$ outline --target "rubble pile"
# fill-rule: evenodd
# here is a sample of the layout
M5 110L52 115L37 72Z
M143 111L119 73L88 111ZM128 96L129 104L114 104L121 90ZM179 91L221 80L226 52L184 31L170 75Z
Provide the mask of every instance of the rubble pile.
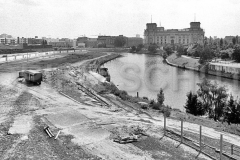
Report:
M114 142L117 142L122 144L127 143L135 142L140 140L142 136L149 136L146 134L146 130L141 127L137 125L131 125L133 126L128 127L130 126L126 126L118 127L114 128L111 132L112 134L110 135L110 139L113 139Z

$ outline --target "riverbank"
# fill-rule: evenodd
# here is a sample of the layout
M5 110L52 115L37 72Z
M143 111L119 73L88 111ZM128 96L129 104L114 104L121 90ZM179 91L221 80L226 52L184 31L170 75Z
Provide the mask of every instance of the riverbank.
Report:
M147 50L140 50L140 51L132 53L133 54L141 54L154 55L161 55L162 56L164 52L163 50L157 50L157 52L155 53L150 52ZM129 53L131 53L130 51Z
M175 54L170 55L166 60L165 58L167 64L169 65L183 69L191 70L194 71L204 73L204 74L216 76L229 79L238 80L240 81L240 75L238 74L227 73L214 70L209 70L207 66L208 65L202 65L198 63L199 59L195 59L190 57L177 57L177 55Z

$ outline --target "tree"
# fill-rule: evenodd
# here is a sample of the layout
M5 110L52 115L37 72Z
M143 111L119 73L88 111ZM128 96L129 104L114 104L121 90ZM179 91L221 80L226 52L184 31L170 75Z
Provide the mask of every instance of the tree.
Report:
M190 91L187 95L187 99L186 103L184 107L186 110L186 112L192 114L196 116L199 115L204 115L204 111L202 107L200 102L198 100L197 94L195 94Z
M158 102L160 106L162 106L165 99L164 96L163 90L161 87L160 90L158 94L157 95L157 102Z
M136 47L134 46L132 46L130 50L130 53L132 53L136 52Z
M206 63L208 60L212 59L214 55L213 56L213 51L212 50L209 46L205 46L203 50L202 51L198 51L200 52L200 56L199 63L202 64Z
M221 37L220 42L220 47L224 46L223 45L223 39Z
M141 51L144 46L143 44L139 44L136 49L136 53L137 52Z
M234 49L234 53L233 51L232 56L233 60L238 61L236 62L240 62L240 46L238 45L236 45Z
M172 54L174 52L170 46L166 46L168 47L164 47L164 49L166 53L168 56Z
M202 107L205 113L208 113L209 118L214 118L214 120L218 120L219 118L223 116L224 110L224 108L226 104L227 96L228 98L227 90L224 86L220 86L220 88L217 83L211 83L211 81L204 79L202 82L197 84L199 87L198 92L197 90L198 97L202 105Z
M221 52L221 59L226 59L230 58L228 53L226 52Z
M233 36L232 41L233 45L237 44L236 43L236 38L234 37Z
M225 39L224 41L224 42L227 47L228 43Z
M157 45L155 44L150 44L148 48L148 52L149 51L152 53L156 53L157 51Z
M185 51L183 46L181 44L179 47L178 45L177 52L177 56L179 57L184 54Z
M209 42L210 46L211 45L213 41L212 37L210 35Z
M228 124L233 123L235 121L236 117L236 112L237 114L236 110L236 106L235 101L232 95L230 95L230 99L228 101L224 116L224 119L227 120Z
M119 36L115 38L114 45L116 47L122 47L126 44L126 40L123 36Z

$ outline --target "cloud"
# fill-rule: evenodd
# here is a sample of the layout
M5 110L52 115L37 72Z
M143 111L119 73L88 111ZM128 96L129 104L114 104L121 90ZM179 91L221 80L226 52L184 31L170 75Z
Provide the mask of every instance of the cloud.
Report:
M14 2L20 4L30 6L37 6L40 4L36 2L38 1L33 0L14 0Z
M238 4L239 4L239 0L230 0L230 3L235 4L233 5Z

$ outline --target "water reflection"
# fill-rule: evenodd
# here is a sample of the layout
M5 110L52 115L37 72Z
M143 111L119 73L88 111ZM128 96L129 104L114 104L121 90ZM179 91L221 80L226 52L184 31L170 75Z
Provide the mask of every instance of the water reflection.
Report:
M165 99L165 104L172 106L173 108L177 108L184 111L183 107L186 102L186 94L190 91L196 92L198 88L196 84L202 81L204 77L208 78L210 80L216 81L220 85L224 85L228 88L228 92L233 94L235 97L240 94L240 81L232 80L220 77L205 75L201 73L185 70L170 66L164 63L162 57L155 55L134 54L126 53L122 57L109 62L103 65L108 68L111 75L111 81L117 85L119 89L125 90L131 95L136 96L137 92L139 92L140 97L145 96L151 99L156 99L156 96L161 87L164 89Z

